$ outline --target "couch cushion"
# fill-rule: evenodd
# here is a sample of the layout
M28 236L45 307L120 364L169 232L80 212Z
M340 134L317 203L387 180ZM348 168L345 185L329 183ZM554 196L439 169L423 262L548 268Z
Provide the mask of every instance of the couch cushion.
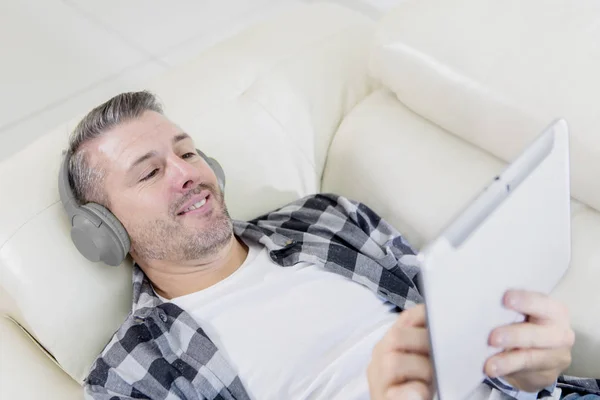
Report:
M384 216L407 237L410 243L418 248L439 233L458 210L477 194L503 167L503 163L415 114L399 102L392 93L386 90L379 90L371 95L354 109L343 122L332 144L323 180L323 191L340 193L367 203ZM350 156L357 153L361 156Z
M149 85L164 102L167 116L187 130L201 149L221 162L228 177L226 197L232 217L242 219L253 217L320 189L321 175L330 141L344 115L372 89L367 73L368 50L373 28L373 22L354 12L331 5L303 6L293 13L255 27L209 50L188 65L176 69ZM0 283L15 305L7 312L21 324L48 350L71 376L80 382L86 377L90 366L125 317L131 305L131 281L130 264L115 268L87 262L70 243L68 221L58 201L57 175L61 154L76 120L60 127L0 164Z
M370 72L391 89L406 106L441 127L507 161L513 160L524 147L554 119L564 116L571 128L572 193L574 197L600 211L600 116L598 101L600 90L600 1L543 0L527 1L461 0L450 2L438 1L433 7L429 2L407 1L386 16L379 24L370 62Z
M211 49L202 56L162 77L150 86L165 102L168 116L198 138L199 147L222 163L228 176L227 204L234 217L240 219L252 218L308 194L320 191L321 177L330 143L341 121L349 110L373 90L374 81L367 76L368 56L374 28L373 22L361 15L347 9L329 4L319 4L294 13L284 20L265 23Z
M65 147L68 134L68 124L44 136L20 152L0 164L0 186L3 190L0 200L0 283L7 295L14 303L7 313L27 329L54 356L68 373L80 382L86 374L92 361L92 354L103 348L110 336L124 319L131 306L131 269L127 266L112 268L87 262L77 251L70 241L68 220L58 199L57 182L61 151Z
M345 119L332 144L323 180L323 191L338 193L364 202L379 213L405 235L411 244L418 249L441 232L457 213L467 205L504 167L505 163L446 131L411 111L397 100L394 94L385 89L372 94L355 108ZM583 205L573 202L573 237L572 262L569 271L553 294L568 305L578 337L574 352L574 361L569 373L600 377L600 319L589 316L600 315L600 293L597 289L600 275L600 214Z

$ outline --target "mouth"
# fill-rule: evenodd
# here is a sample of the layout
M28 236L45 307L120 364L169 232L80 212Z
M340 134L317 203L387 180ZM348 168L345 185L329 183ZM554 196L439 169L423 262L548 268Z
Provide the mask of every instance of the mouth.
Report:
M182 216L190 214L197 214L208 211L209 207L212 197L209 192L204 191L199 194L193 197L187 202L182 206L176 216Z

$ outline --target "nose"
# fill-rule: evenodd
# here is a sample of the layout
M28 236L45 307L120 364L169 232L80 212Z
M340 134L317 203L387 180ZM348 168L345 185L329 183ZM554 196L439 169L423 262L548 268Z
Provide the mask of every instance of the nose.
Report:
M198 167L198 163L191 163L175 155L173 155L169 160L170 180L175 191L186 192L198 185L201 180L201 172Z

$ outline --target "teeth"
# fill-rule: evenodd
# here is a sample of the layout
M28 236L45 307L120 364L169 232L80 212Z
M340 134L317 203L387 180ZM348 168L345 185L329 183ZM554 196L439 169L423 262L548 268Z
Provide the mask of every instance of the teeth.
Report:
M184 209L184 213L187 212L192 211L201 207L206 203L206 198L196 203L189 207L185 210Z

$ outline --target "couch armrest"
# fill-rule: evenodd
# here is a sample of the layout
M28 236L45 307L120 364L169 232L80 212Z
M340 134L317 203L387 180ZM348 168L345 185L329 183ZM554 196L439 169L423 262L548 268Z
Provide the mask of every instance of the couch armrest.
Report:
M0 399L59 399L63 400L80 399L84 396L82 388L41 351L37 344L31 340L25 332L15 323L6 317L1 317L0 322Z

